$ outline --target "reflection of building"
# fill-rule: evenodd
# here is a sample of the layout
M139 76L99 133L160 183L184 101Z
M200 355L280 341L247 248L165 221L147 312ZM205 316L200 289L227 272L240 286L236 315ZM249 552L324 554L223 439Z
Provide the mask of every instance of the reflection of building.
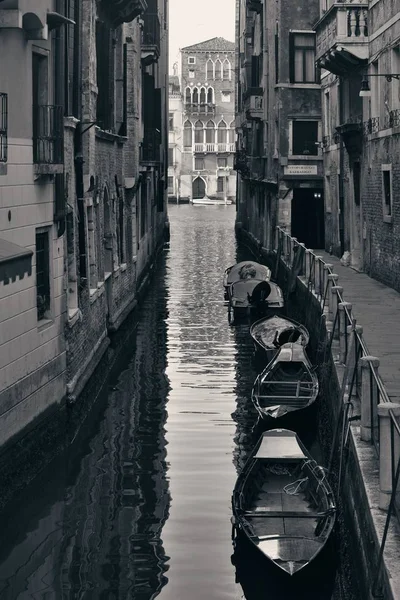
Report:
M351 265L367 272L381 281L400 290L397 266L400 260L400 253L396 223L400 186L398 173L400 168L400 81L389 74L400 75L400 6L398 2L353 2L346 0L340 4L330 1L321 4L320 18L315 27L317 39L317 65L323 69L323 142L325 165L325 191L326 197L325 216L328 246L337 256L349 251Z
M235 168L238 172L238 221L266 247L271 247L271 238L277 224L285 227L300 240L315 248L324 246L323 158L320 146L321 134L321 96L318 71L315 66L315 34L311 27L318 19L319 1L286 0L282 2L263 2L259 0L238 0L236 31L238 53L237 104L238 145Z
M183 133L180 197L192 200L206 197L218 200L235 199L236 191L236 176L233 171L233 161L235 146L234 103L235 75L235 65L234 44L222 38L213 39L183 48L181 52L181 91L184 104Z
M182 159L181 155L182 149L182 114L183 110L181 93L179 79L176 68L174 66L174 75L169 77L169 137L168 160L168 199L178 202L180 201L180 175Z

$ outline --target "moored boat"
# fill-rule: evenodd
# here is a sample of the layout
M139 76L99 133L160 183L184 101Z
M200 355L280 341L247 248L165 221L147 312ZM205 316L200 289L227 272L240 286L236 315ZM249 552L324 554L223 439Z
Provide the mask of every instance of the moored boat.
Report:
M227 297L228 287L237 281L251 279L253 279L269 281L271 277L271 270L266 266L254 261L242 261L227 268L224 273L223 280L223 284L225 292L225 300Z
M318 465L304 446L295 432L284 429L275 429L263 433L238 478L233 492L232 501L234 534L243 533L248 539L279 572L292 576L297 574L314 561L326 544L334 527L336 512L334 497L323 468Z
M282 292L279 286L271 281L259 280L251 278L237 281L228 286L229 317L231 322L236 319L249 316L257 318L282 311L284 307L284 300Z
M312 405L317 397L319 389L318 378L306 354L303 345L296 343L287 343L282 345L278 352L256 379L252 391L252 400L261 418L265 420L275 420L295 411L301 411Z
M303 325L289 318L278 315L273 315L258 320L250 326L250 334L253 340L256 352L268 362L273 359L284 343L295 342L300 344L305 348L309 342L309 332Z

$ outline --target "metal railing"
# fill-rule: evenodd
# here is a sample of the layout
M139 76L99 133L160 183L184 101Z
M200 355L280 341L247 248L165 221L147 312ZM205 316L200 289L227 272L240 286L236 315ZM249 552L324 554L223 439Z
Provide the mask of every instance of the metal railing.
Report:
M277 267L280 260L290 269L296 268L296 274L318 301L326 321L328 338L327 349L330 353L335 342L339 353L339 362L345 367L342 388L343 398L349 406L356 396L360 402L361 412L361 421L360 434L361 440L372 443L379 458L380 470L380 508L387 511L386 522L380 548L373 589L374 594L378 596L377 590L380 579L384 550L391 517L393 512L400 522L400 428L398 420L400 416L400 404L392 403L379 373L379 358L370 355L361 327L353 316L351 303L345 301L343 288L339 284L339 276L334 273L333 266L290 235L282 227L277 227L276 246Z
M36 164L62 164L64 153L64 137L63 110L63 106L47 105L38 105L33 107L33 162Z
M7 162L8 156L8 97L6 93L0 93L0 162Z

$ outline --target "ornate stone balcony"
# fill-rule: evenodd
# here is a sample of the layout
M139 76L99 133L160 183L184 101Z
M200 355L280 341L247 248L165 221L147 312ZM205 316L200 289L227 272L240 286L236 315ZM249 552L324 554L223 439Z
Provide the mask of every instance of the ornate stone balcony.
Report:
M248 96L244 102L244 108L246 115L247 119L260 120L263 116L263 96L259 95L252 95Z
M342 75L367 62L368 56L368 3L356 0L352 2L336 2L331 5L314 27L316 34L316 61L318 67L326 69L335 74Z
M116 27L124 22L129 22L145 11L147 8L147 4L146 0L102 0L101 3L102 10L106 13L113 26Z

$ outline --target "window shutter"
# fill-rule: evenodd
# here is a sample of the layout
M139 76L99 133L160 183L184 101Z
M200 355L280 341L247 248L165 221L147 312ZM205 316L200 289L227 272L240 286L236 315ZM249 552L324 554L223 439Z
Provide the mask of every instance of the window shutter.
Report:
M294 35L293 33L289 33L289 78L290 82L294 82L295 78L294 73Z

